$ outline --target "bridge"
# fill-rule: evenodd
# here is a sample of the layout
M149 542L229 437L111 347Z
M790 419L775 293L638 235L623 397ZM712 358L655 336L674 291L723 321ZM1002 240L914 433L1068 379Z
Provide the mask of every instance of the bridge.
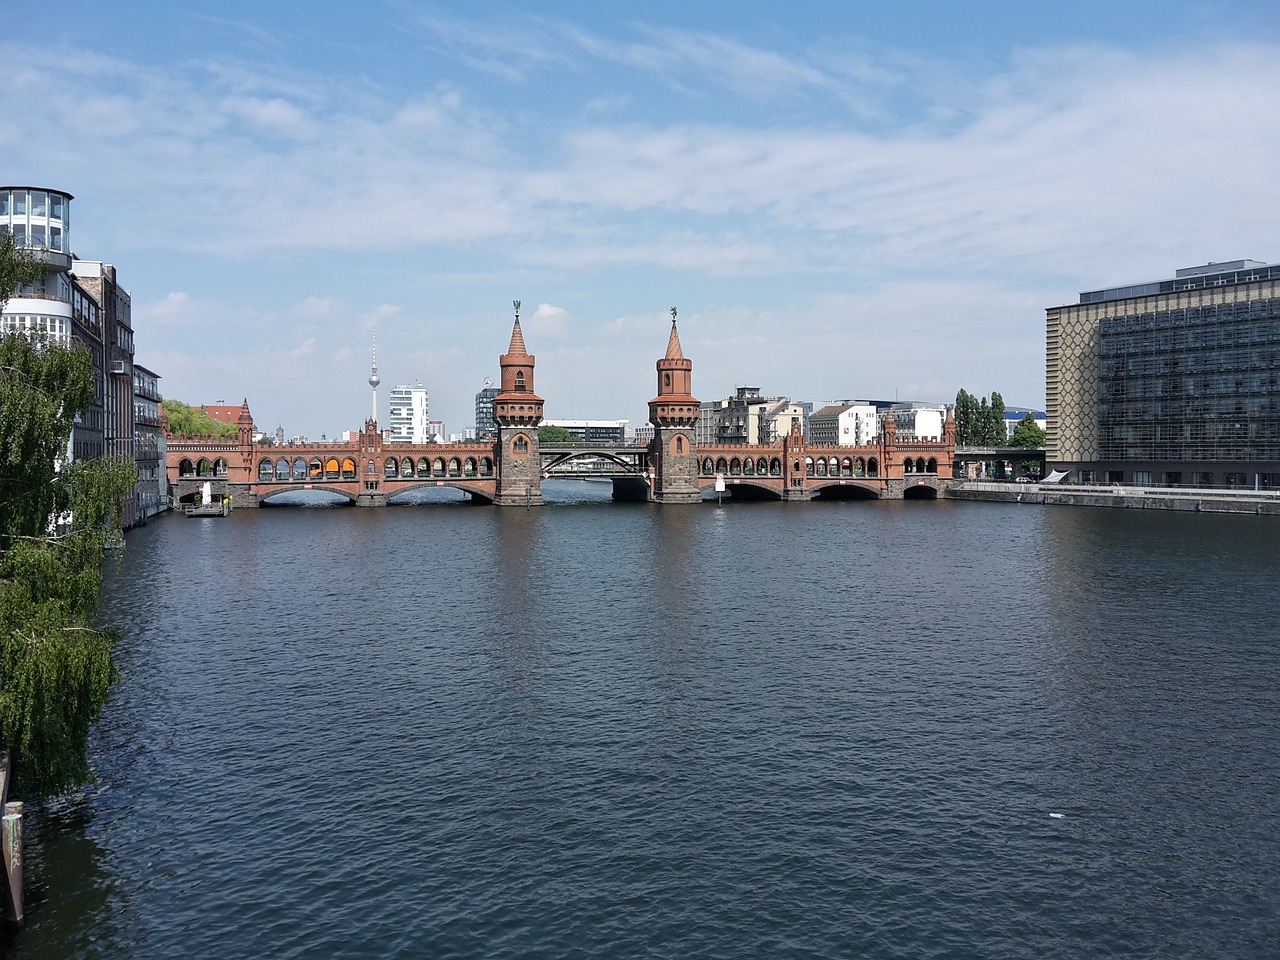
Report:
M509 351L500 357L502 388L493 405L499 435L492 441L451 444L403 444L386 440L374 418L367 419L359 436L346 441L280 445L253 442L254 426L247 398L240 408L235 437L166 435L170 495L175 504L192 504L206 498L231 497L235 507L255 507L292 492L317 491L335 494L361 506L384 506L400 493L431 488L453 488L480 502L502 505L541 504L541 481L551 476L613 478L615 499L679 503L699 502L710 490L741 499L806 500L817 498L868 499L936 498L952 485L956 455L954 422L949 411L942 437L899 436L890 410L880 435L862 447L809 444L797 424L780 440L765 444L697 444L694 439L700 404L690 393L692 362L683 356L674 315L666 353L657 363L659 393L648 403L655 436L646 444L538 444L537 427L542 421L543 400L533 392L534 357L525 349L518 306Z

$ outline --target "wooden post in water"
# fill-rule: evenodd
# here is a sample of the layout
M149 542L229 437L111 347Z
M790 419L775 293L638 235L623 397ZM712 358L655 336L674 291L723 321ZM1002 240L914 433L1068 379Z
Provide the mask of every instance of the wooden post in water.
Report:
M23 806L22 802L6 802L0 832L0 843L3 847L3 859L7 893L5 900L6 916L10 922L21 925L24 919L23 886L23 843L22 826Z

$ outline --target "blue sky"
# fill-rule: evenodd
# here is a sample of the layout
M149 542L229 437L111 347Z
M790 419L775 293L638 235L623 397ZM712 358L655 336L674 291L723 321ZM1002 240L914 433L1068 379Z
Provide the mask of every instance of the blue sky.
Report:
M522 321L548 417L645 420L674 305L697 396L714 400L745 384L815 403L858 397L951 401L959 388L1034 407L1044 400L1044 309L1101 286L1166 278L1179 266L1241 258L1280 261L1280 9L1274 2L1040 3L549 3L534 9L484 2L246 3L63 2L52 8L20 0L7 6L0 102L20 105L0 131L0 181L71 191L75 253L115 264L132 297L137 359L161 374L164 394L191 403L249 400L259 427L316 437L358 427L369 409L370 338L376 326L383 415L387 385L422 382L450 432L472 424L474 396L508 344L514 299L523 300Z

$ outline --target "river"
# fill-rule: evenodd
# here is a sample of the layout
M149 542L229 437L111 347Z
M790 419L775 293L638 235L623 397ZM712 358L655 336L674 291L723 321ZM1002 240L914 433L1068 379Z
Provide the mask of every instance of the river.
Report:
M109 571L102 616L120 629L120 681L92 740L97 784L30 823L27 927L8 944L12 958L719 957L1255 957L1280 955L1280 670L1277 523L1267 518L939 501L667 506L608 503L604 485L548 481L546 506L526 510L447 504L381 509L260 508L213 519L165 518L129 533L123 560Z

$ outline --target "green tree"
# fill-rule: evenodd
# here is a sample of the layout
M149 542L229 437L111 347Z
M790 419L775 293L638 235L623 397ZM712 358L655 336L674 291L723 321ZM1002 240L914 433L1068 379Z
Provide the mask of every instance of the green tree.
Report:
M104 547L119 538L120 507L137 478L133 462L114 458L68 464L66 454L75 416L87 411L93 398L93 363L87 350L8 333L0 337L0 738L14 762L15 788L33 797L61 793L91 780L87 751L88 732L105 702L116 673L112 658L113 634L93 627L100 590ZM9 245L0 246L0 307L24 280L22 257Z
M0 233L0 310L4 307L12 293L21 287L35 282L43 276L46 268L44 262L25 247L17 246L11 233L5 231Z
M163 409L168 432L172 434L200 435L211 434L217 437L235 437L238 432L238 424L218 421L201 408L191 406L171 398L163 400Z
M1007 434L1004 419L1005 406L1001 394L993 391L991 395L984 427L984 445L995 446L1002 446L1006 444Z
M1038 448L1044 446L1046 434L1037 424L1033 414L1028 413L1019 421L1009 441L1009 446L1023 448Z
M567 429L560 426L545 424L539 427L538 436L540 444L581 444L581 440Z
M1006 434L1004 423L1004 403L1000 393L993 391L989 398L975 396L962 389L957 392L954 413L957 446L1001 446L1005 444Z

